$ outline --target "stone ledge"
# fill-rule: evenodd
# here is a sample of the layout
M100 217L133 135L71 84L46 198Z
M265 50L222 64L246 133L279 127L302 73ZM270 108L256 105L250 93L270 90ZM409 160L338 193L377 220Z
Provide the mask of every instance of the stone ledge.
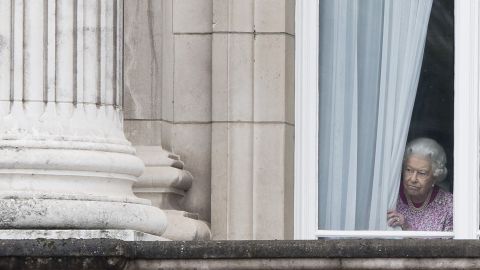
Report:
M109 239L95 239L83 240L75 239L59 240L37 239L35 240L0 240L0 269L168 269L294 269L298 268L307 269L434 269L480 269L480 241L472 240L330 240L306 241L225 241L157 242L134 242Z
M249 259L272 258L480 258L480 241L474 240L361 240L336 240L290 241L281 240L263 241L146 241L124 241L112 239L70 239L62 240L36 239L34 240L0 240L0 257L14 256L19 257L25 256L32 257L96 257L100 256L111 257L123 257L129 259Z
M187 242L151 242L135 243L135 257L147 259L245 259L276 258L480 258L480 241L472 240L411 240L335 240L289 241L280 240L266 241L209 241Z

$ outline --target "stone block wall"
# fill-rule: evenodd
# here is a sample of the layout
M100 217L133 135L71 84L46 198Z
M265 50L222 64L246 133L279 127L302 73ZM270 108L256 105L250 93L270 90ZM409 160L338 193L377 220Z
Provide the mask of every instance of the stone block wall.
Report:
M294 1L276 0L272 1L234 0L229 1L215 0L213 4L213 96L212 112L213 116L212 139L212 233L216 239L284 239L293 237L293 163L294 103Z
M194 180L183 201L185 210L199 214L200 219L210 222L214 239L293 239L294 65L294 0L125 0L125 76L124 81L125 131L129 140L135 145L160 145L166 150L180 156L185 165L185 169L192 173Z
M184 169L194 174L194 183L183 200L184 209L199 214L199 219L210 221L210 166L211 130L211 25L212 17L211 1L133 0L125 0L125 39L124 43L125 71L124 83L125 133L133 145L160 145L166 150L180 156L185 165Z

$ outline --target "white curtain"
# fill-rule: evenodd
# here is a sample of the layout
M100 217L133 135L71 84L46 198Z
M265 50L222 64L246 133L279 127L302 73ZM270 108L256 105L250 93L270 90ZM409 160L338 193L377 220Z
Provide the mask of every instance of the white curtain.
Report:
M400 180L402 159L422 63L424 47L432 0L320 0L319 69L319 229L340 230L387 230L386 217L387 210L395 208Z

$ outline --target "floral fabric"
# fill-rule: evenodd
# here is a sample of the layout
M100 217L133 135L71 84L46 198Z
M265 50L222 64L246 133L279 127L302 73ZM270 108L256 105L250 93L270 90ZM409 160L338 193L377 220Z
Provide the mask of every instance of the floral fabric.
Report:
M420 210L410 208L402 189L400 191L400 195L397 202L397 211L405 216L406 221L410 226L410 230L419 231L453 231L453 197L451 193L442 190L435 186L430 201L426 207Z

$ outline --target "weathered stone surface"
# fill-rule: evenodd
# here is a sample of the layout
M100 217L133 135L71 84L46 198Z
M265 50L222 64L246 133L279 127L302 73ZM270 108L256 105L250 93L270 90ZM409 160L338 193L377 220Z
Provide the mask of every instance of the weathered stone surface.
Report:
M175 50L174 99L174 122L206 122L211 121L212 95L212 57L211 53L212 47L212 35L175 35Z
M254 223L254 210L257 206L254 202L255 190L253 190L253 156L254 124L250 123L214 123L212 130L212 215L212 229L215 239L225 239L244 240L253 239L254 235L253 225Z
M11 49L1 53L0 66L6 65L3 59L10 58L10 88L3 81L0 85L1 100L0 105L0 189L0 229L133 229L161 236L166 227L166 216L160 209L150 206L150 201L133 196L132 185L141 174L144 166L141 160L134 155L135 150L125 138L122 128L123 117L121 107L123 80L123 46L119 46L123 40L123 0L87 0L78 2L66 1L0 1L2 22L9 21L8 28L1 24L0 37L8 33Z
M196 215L182 211L170 210L165 210L168 221L168 225L166 230L163 236L171 240L178 241L186 241L211 240L211 232L209 227L207 223L201 220L198 220L198 215Z
M143 0L139 1L133 0L125 0L124 43L124 113L126 119L160 119L162 110L162 89L163 77L162 77L164 57L163 52L164 33L163 18L162 14L163 10L163 1L159 1Z
M172 144L171 146L172 152L180 156L185 164L184 169L190 172L195 180L194 181L191 188L186 192L185 197L182 202L183 210L190 212L199 214L199 219L209 222L211 214L210 208L211 180L211 161L210 157L211 153L211 124L191 123L193 124L174 124L172 134Z
M212 32L212 0L173 0L173 29L174 33L208 33Z
M259 0L255 2L255 30L258 32L268 32L285 33L294 34L295 6L295 0Z
M213 1L213 5L212 84L212 165L211 169L212 181L212 233L214 239L240 240L245 239L293 239L293 161L294 87L294 47L293 25L295 0L222 1Z
M253 259L231 260L214 259L202 260L196 259L192 260L188 259L176 260L136 260L129 263L127 269L209 269L211 270L236 269L240 270L257 269L283 269L287 270L296 269L329 270L340 269L361 270L412 269L420 270L435 269L443 269L447 270L458 269L480 269L480 259L335 259L330 259L316 258L314 259Z
M93 230L79 230L71 229L57 230L51 229L45 230L31 229L33 230L11 229L2 229L0 232L0 239L5 240L12 240L45 239L53 240L68 239L113 239L127 241L165 241L170 240L165 238L137 231L120 229L118 230L105 229Z
M168 225L163 237L173 240L209 240L211 237L210 229L206 223L198 219L198 214L190 213L183 211L183 207L181 202L184 198L185 194L191 187L194 179L190 173L184 169L184 164L180 159L180 157L164 150L161 146L152 146L139 145L135 146L137 154L144 162L146 167L144 173L140 176L139 181L135 183L133 190L138 197L151 200L153 205L165 211L167 216Z
M480 265L480 242L473 240L352 240L283 241L203 241L181 242L126 242L115 240L94 239L90 240L0 240L0 269L166 269L298 269L466 269L478 269Z
M125 135L130 142L134 145L161 145L163 142L162 137L168 133L164 131L164 127L166 123L162 121L138 120L124 120L124 127Z
M254 15L252 11L254 10L254 0L213 0L213 32L254 32Z
M252 121L254 112L253 108L254 102L254 53L254 34L228 34L218 33L213 35L212 76L212 117L213 121Z
M263 35L258 35L255 40L255 49L254 100L254 121L276 121L293 123L293 105L289 99L293 96L294 87L292 78L294 73L286 74L289 63L293 65L293 61L287 61L288 56L287 51L293 54L293 50L288 50L288 48L293 48L294 37L284 34L265 34ZM291 107L287 108L289 101Z

